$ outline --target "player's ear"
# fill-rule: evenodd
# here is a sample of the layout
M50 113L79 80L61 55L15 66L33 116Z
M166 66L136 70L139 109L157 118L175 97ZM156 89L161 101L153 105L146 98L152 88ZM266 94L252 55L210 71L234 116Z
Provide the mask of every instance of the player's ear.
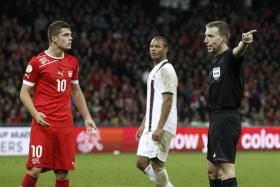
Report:
M165 53L169 52L168 51L168 48L166 46L165 48Z
M51 36L51 42L53 42L57 40L57 36Z

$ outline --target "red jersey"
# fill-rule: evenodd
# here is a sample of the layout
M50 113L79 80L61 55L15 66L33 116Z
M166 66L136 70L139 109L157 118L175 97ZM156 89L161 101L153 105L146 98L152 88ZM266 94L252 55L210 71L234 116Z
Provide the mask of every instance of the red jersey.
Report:
M64 125L73 125L73 120L71 106L71 90L72 84L78 84L78 63L77 59L73 56L64 53L64 55L62 58L58 58L48 55L44 52L42 52L31 59L28 64L23 80L23 84L34 86L34 95L33 102L37 111L44 113L47 117L45 119L51 126ZM32 124L36 124L36 122L33 118Z

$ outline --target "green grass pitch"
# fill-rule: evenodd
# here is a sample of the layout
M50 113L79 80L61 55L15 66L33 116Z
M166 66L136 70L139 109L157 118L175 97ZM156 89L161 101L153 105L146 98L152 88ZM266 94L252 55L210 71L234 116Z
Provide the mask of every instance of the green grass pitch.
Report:
M119 155L107 154L77 155L76 160L76 170L70 173L70 182L72 187L151 187L155 186L146 176L136 169L135 164L135 154L122 153ZM280 187L280 152L239 152L237 156L237 161L236 168L239 187ZM208 187L208 182L206 168L206 163L205 154L199 153L170 153L167 164L169 175L171 180L176 187ZM14 156L8 157L0 157L0 187L18 187L25 172L25 168L26 156ZM52 172L48 172L41 175L37 185L39 187L50 187L54 186L54 176Z

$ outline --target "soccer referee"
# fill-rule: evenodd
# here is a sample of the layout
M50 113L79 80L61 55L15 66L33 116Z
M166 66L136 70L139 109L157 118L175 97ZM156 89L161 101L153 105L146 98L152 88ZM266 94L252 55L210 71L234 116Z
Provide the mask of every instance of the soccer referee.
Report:
M222 21L215 21L207 24L206 26L205 37L204 41L207 47L208 52L214 55L214 59L209 76L209 96L210 122L208 134L208 151L207 155L208 163L208 172L210 187L237 187L237 183L235 171L236 146L241 133L241 119L238 110L240 106L243 93L244 83L244 72L243 68L244 54L246 51L249 44L253 42L253 33L258 32L254 30L242 34L242 38L237 47L236 46L233 50L228 47L228 43L230 36L230 30L228 24Z

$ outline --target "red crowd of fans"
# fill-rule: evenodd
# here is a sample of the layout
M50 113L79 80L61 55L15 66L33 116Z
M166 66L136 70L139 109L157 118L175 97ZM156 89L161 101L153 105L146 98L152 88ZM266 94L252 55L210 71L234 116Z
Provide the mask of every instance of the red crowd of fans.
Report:
M19 100L19 92L26 65L30 58L47 47L47 39L46 32L48 24L55 20L66 20L71 24L74 37L74 45L71 53L77 56L80 61L80 84L84 91L88 106L97 124L105 126L125 126L138 125L144 116L146 101L146 83L147 75L152 66L148 52L149 42L152 37L159 34L167 37L169 44L168 58L174 65L179 78L178 97L178 116L180 125L189 125L195 121L208 122L207 99L208 82L207 84L208 71L212 63L203 43L205 29L204 25L210 21L217 20L224 20L231 24L231 47L235 46L240 39L242 33L252 29L259 29L254 42L247 51L245 69L246 78L244 96L241 108L242 117L245 123L253 125L280 125L280 83L279 57L280 45L280 20L279 5L272 6L268 4L256 7L251 7L225 3L209 3L192 7L188 10L184 10L160 7L146 8L139 3L120 3L116 1L90 1L84 4L82 0L70 0L65 3L59 1L55 4L40 0L34 1L30 0L26 2L17 1L16 5L8 2L1 5L0 22L0 71L0 124L4 125L28 123L31 119L28 112ZM74 117L77 125L83 121L74 108ZM33 8L22 9L25 5ZM11 14L11 7L16 13Z

